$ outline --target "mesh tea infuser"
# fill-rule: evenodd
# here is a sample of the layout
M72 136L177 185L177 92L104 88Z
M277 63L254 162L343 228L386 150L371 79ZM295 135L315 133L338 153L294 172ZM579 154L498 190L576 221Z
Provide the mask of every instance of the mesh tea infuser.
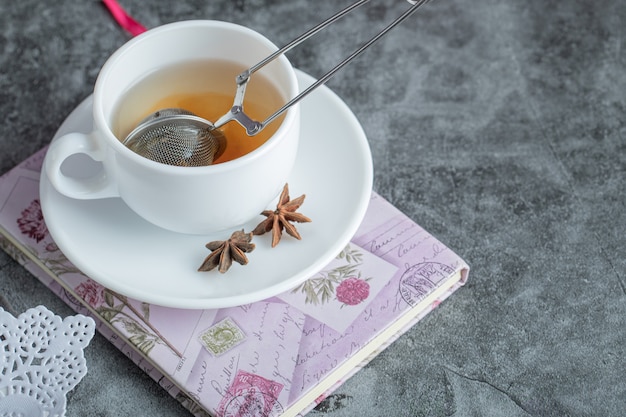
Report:
M246 115L243 108L243 103L246 87L251 75L278 57L369 0L359 0L304 33L250 68L244 71L236 77L237 87L233 105L228 112L213 123L183 109L172 108L160 110L146 117L122 142L133 151L149 159L166 164L180 166L204 166L213 164L214 160L222 154L228 140L218 128L229 122L234 120L244 127L249 136L255 135L284 112L318 87L324 84L338 71L413 13L421 6L431 0L408 0L412 6L372 38L294 98L288 102L262 122L256 121Z

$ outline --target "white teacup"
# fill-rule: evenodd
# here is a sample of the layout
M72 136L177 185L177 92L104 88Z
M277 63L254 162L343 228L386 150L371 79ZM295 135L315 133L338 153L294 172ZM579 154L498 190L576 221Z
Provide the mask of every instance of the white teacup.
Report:
M95 85L93 110L94 128L90 134L70 133L51 142L44 164L46 173L56 190L69 197L77 199L94 199L120 197L135 212L148 221L163 228L181 233L206 234L236 227L252 219L268 207L287 181L296 157L300 127L299 106L295 105L287 111L279 127L269 140L252 152L231 161L203 167L181 167L162 164L143 157L128 149L114 134L112 125L115 111L120 99L138 80L155 71L177 63L202 59L217 59L238 62L245 68L252 66L277 49L275 45L258 33L239 25L215 21L198 20L173 23L153 29L131 40L114 53L102 67ZM286 102L298 95L298 84L294 69L285 57L281 56L260 71L272 82ZM69 157L78 153L86 154L96 161L102 162L102 168L97 175L87 178L70 177L63 173L62 164ZM234 78L231 92L234 99L236 87ZM254 84L254 74L249 82Z

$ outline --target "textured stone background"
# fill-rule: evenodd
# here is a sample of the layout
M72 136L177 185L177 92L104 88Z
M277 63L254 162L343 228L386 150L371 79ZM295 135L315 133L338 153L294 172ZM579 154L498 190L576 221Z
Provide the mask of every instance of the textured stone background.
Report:
M473 266L468 284L344 385L311 416L618 416L626 411L626 334L626 177L626 2L605 0L587 1L439 0L429 4L328 84L351 106L369 136L375 167L374 189L459 253ZM46 144L64 118L91 90L101 64L130 37L118 28L98 0L0 1L0 175ZM282 44L350 1L258 0L194 0L162 1L121 0L124 6L148 27L185 19L217 19L246 24ZM186 411L99 335L86 351L90 373L69 396L68 416L185 416ZM355 46L355 41L368 37L408 6L401 0L377 0L288 55L297 67L318 77ZM62 316L73 313L7 255L0 252L0 301L18 313L42 303Z

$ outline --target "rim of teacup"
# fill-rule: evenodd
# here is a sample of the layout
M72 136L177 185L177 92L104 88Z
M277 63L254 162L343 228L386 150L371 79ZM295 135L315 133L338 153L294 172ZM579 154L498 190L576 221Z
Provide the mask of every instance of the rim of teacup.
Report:
M213 165L194 167L185 167L169 165L154 161L137 154L123 144L113 133L109 122L105 116L102 99L111 70L126 54L131 53L134 48L152 37L159 36L168 31L173 31L191 27L203 27L224 28L237 31L254 36L256 40L268 47L270 52L279 49L276 45L261 33L245 26L234 23L215 20L185 20L162 25L149 30L133 38L120 47L110 56L102 67L96 81L94 89L93 113L96 129L100 126L106 126L106 132L98 132L107 136L107 143L112 146L125 157L145 167L167 173L191 175L203 175L209 172L219 173L239 168L242 165L246 165L264 155L280 144L299 116L299 102L294 105L286 111L280 125L271 137L259 147L248 153L232 160ZM296 96L299 92L299 88L295 69L286 56L282 55L275 60L285 66L289 77L288 84L288 89L291 94L287 101ZM233 89L233 98L236 93ZM237 123L233 121L229 123Z

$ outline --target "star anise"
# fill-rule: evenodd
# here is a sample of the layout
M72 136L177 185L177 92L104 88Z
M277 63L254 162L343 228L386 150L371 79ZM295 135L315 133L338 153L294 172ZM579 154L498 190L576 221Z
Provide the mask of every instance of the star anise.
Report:
M300 241L301 237L292 222L296 222L303 223L312 221L307 217L295 211L301 206L305 198L305 194L293 200L290 200L288 186L286 183L279 199L276 210L264 210L261 214L268 217L258 225L251 233L255 235L260 235L272 230L272 241L271 246L274 247L278 244L281 238L283 229L290 235Z
M235 231L227 241L213 241L206 244L207 248L212 251L206 258L198 270L199 271L209 271L218 268L219 273L225 273L231 267L233 259L241 265L247 264L248 260L245 254L253 251L255 247L254 243L251 243L252 233L246 233L243 230L239 231Z

